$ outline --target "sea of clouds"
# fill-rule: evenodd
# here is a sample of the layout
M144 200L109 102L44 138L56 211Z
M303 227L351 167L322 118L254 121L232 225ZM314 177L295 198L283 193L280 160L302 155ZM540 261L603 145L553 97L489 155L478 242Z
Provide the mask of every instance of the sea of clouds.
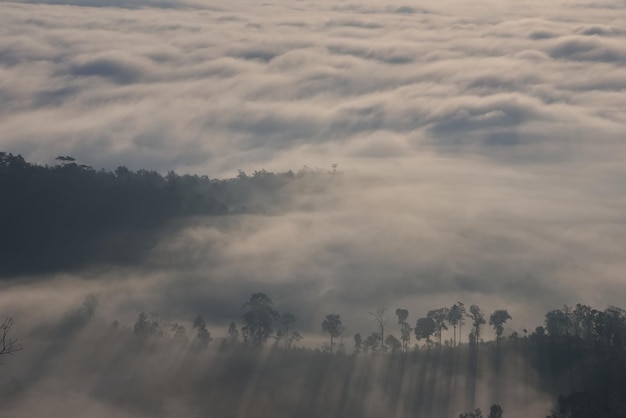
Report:
M88 292L101 300L100 316L131 321L143 310L189 321L201 312L216 330L241 315L240 307L252 292L265 291L282 310L295 312L305 334L320 334L320 323L326 313L340 313L349 332L368 333L375 328L367 313L379 306L409 308L411 322L431 309L457 302L478 303L488 311L504 307L512 313L511 330L540 325L545 310L580 301L600 307L623 303L626 242L626 164L626 4L622 1L369 1L302 1L53 0L0 2L0 150L21 154L29 161L51 164L57 155L70 155L97 168L126 167L206 174L212 177L236 175L238 169L296 170L306 165L327 170L338 163L338 174L318 193L297 196L298 202L279 216L245 215L225 219L195 219L181 224L159 242L149 260L140 266L99 268L79 274L9 281L1 285L0 307L32 324L77 305Z

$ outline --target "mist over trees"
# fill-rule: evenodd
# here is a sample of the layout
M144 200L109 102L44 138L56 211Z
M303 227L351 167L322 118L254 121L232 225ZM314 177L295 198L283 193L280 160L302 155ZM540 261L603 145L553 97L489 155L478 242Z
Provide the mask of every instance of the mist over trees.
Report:
M237 177L228 179L211 179L207 176L179 175L171 171L165 175L147 169L134 171L122 166L113 171L97 170L68 156L58 156L56 166L43 166L29 163L19 155L0 152L0 190L3 194L0 215L0 278L29 274L64 271L101 264L124 264L141 262L143 256L159 243L159 238L173 222L195 216L225 216L241 213L270 213L289 200L295 182L301 188L308 188L307 181L314 177L314 171L274 173L261 170L249 175L241 171ZM324 182L314 182L316 188Z
M328 313L287 312L265 292L255 292L246 300L234 302L234 314L222 323L200 312L180 319L137 308L131 323L101 312L106 303L92 295L59 318L46 318L26 329L9 314L0 324L0 401L10 416L41 416L41 412L24 413L61 380L65 391L86 399L86 405L102 407L104 417L123 412L132 417L214 416L227 417L366 417L394 416L528 418L626 417L626 311L613 305L601 310L582 304L549 310L541 324L518 324L506 308L486 311L476 304L455 303L418 312L400 306L393 310L380 306L362 312L361 330L349 323L348 306L336 306ZM33 165L12 154L0 153L0 188L3 198L0 215L0 277L7 279L26 274L68 271L94 265L140 262L172 224L196 216L224 217L249 213L272 213L300 187L324 187L314 173L272 173L261 171L224 180L123 168L110 172L79 164L70 156L60 156L54 166Z
M300 337L296 315L278 310L269 296L257 291L241 307L244 314L229 323L226 331L216 332L200 315L186 321L174 321L140 311L133 325L98 316L101 304L92 294L57 322L28 335L30 343L44 350L26 347L2 367L10 372L0 379L0 399L9 411L18 411L43 389L51 372L69 381L76 389L88 385L93 400L115 410L120 407L138 416L170 417L171 413L161 399L175 399L185 405L185 414L263 417L307 416L374 417L384 413L400 416L491 418L535 416L539 418L620 417L625 413L626 333L626 311L613 305L601 311L583 304L547 311L544 324L528 334L499 328L512 319L506 310L497 310L488 315L497 335L494 341L473 338L456 343L453 335L439 343L438 324L430 315L417 319L414 336L404 348L401 335L412 315L407 309L397 308L398 326L386 330L383 344L378 322L372 323L374 330L364 341L359 332L353 334L354 348L336 350L335 338L345 335L346 325L339 314L327 314L320 326L330 338L330 343L297 346ZM474 323L468 334L481 335L477 331L484 323L484 312L475 304L465 316ZM459 321L454 309L447 309L448 317L438 319L447 323ZM544 412L531 405L543 398ZM12 321L3 321L3 330L11 331ZM155 364L159 364L159 378L155 378ZM552 412L546 401L553 399ZM95 383L87 376L99 376Z

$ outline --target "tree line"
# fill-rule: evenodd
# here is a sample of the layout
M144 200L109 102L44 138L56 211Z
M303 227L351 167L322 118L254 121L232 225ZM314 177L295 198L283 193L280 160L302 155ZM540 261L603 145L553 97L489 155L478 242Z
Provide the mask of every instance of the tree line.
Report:
M468 311L462 302L458 302L449 307L445 307L431 310L423 317L418 318L412 328L408 321L409 312L405 308L396 308L395 313L399 330L399 338L391 334L385 335L385 329L389 319L386 307L379 308L370 314L374 319L378 329L372 332L364 339L360 333L354 334L354 352L358 354L362 352L368 352L387 351L393 354L400 352L408 353L412 337L416 339L415 349L424 341L423 346L427 348L446 346L456 347L461 343L462 328L469 320L470 331L468 338L469 345L476 349L481 338L481 331L486 322L486 315L478 305L471 305ZM489 325L493 327L496 335L496 343L502 339L504 331L504 324L513 317L506 310L496 310L488 317ZM340 315L334 314L329 314L322 324L323 331L331 335L330 348L331 353L333 348L333 338L341 335L342 325ZM451 326L453 331L453 338L443 341L443 331L448 331Z
M444 350L449 353L460 349L467 357L468 374L475 380L480 373L478 352L481 345L486 351L481 358L488 357L496 374L506 365L508 356L521 355L541 376L539 384L549 391L569 390L569 394L559 396L553 412L548 418L619 417L626 416L626 311L613 305L601 310L582 304L547 311L543 324L531 330L513 331L505 336L505 326L512 318L507 309L498 309L487 315L478 305L465 306L461 301L450 306L430 310L410 324L408 309L396 308L394 333L389 328L389 316L387 308L379 308L369 313L376 329L364 338L360 332L353 333L353 350L347 349L343 343L337 344L337 339L345 336L345 328L340 314L333 313L325 316L320 324L320 330L329 336L329 342L314 350L331 355L358 357L363 354L394 357L413 356L420 352ZM243 313L239 319L242 323L239 328L235 320L230 323L227 336L223 340L222 350L231 347L246 347L255 350L268 346L269 341L273 348L293 349L303 336L295 330L296 316L290 313L279 313L270 297L263 293L254 293L242 306ZM196 346L206 348L213 339L203 318L199 316L192 322L196 333ZM147 320L143 312L134 327L134 333L139 336L162 335L159 326ZM503 417L502 406L493 403L487 417ZM482 336L483 328L488 325L493 328L495 339L486 342ZM458 415L462 418L482 418L483 414L479 408ZM172 340L180 333L180 325L175 325L170 333ZM444 340L443 332L452 329L452 337ZM465 341L462 330L466 327L469 331ZM468 390L475 391L471 383Z
M513 331L505 337L505 324L513 318L506 309L497 309L488 315L477 305L471 305L468 310L461 301L451 306L429 310L425 317L418 317L413 327L408 322L409 311L399 307L395 311L399 335L394 335L388 331L389 316L387 308L380 308L368 314L373 317L377 328L364 339L359 331L352 335L354 346L352 352L357 355L363 353L406 353L417 349L446 348L459 347L462 343L462 327L467 324L470 330L467 336L467 348L476 350L480 344L512 345L524 340L534 344L550 343L567 343L573 346L593 349L603 353L626 348L626 310L612 305L601 311L584 304L578 304L573 307L566 305L561 308L549 311L545 315L544 325L535 327L531 333L525 327L522 332ZM297 319L293 313L279 313L270 297L264 293L256 292L242 306L243 313L239 319L243 324L240 328L234 320L229 325L227 339L257 348L266 347L268 340L289 342L288 346L302 339L302 335L293 329ZM335 351L336 339L345 335L345 329L340 314L327 314L320 325L321 331L329 335L330 341L323 348L331 354ZM142 312L134 326L135 335L144 336L164 336L163 327L183 327L177 323L165 325L157 320L151 320ZM203 317L198 315L193 322L193 328L198 329L199 339L212 341ZM485 341L482 337L482 330L487 324L493 328L495 336L494 341ZM443 339L443 331L453 330L452 338ZM416 343L411 347L413 337ZM344 346L340 352L347 352Z
M97 264L125 264L139 262L157 243L165 228L175 221L195 216L226 216L244 213L268 213L287 203L294 190L306 190L309 184L323 185L328 173L305 168L297 172L274 173L259 169L249 175L242 171L234 178L218 179L195 175L180 175L170 170L165 176L158 172L144 169L134 171L122 165L113 171L99 170L78 162L71 156L57 156L55 165L39 165L27 162L22 156L0 151L0 193L2 197L0 212L0 279L19 275L79 269Z
M384 361L389 372L383 387L390 399L402 395L411 408L427 416L434 411L428 404L432 389L430 378L416 376L418 393L405 392L400 383L405 369L428 375L433 371L447 382L459 373L463 376L463 393L469 406L476 400L476 382L490 375L493 401L500 402L499 382L518 358L538 375L537 380L522 382L533 389L553 394L555 402L551 418L622 417L626 411L626 311L613 305L601 311L582 304L547 311L543 324L531 331L511 332L506 336L504 328L512 316L505 310L496 310L488 314L475 304L466 309L459 301L450 307L430 310L425 316L409 322L409 311L403 308L395 309L396 326L392 326L387 309L379 308L369 313L375 329L364 340L359 332L351 334L354 344L351 350L338 341L347 335L340 314L329 314L319 320L319 330L329 335L329 342L322 347L314 348L299 345L302 335L298 329L296 315L286 312L280 313L269 296L258 291L241 305L241 314L229 324L227 334L219 339L212 334L206 320L200 314L187 324L159 319L141 312L132 327L122 326L115 320L105 339L119 340L128 336L136 342L124 347L136 347L137 355L145 355L147 347L168 347L186 350L199 354L219 342L210 352L233 353L233 365L245 360L252 367L256 362L256 353L276 353L272 364L277 374L288 373L295 380L302 378L298 370L326 359L336 370L327 378L339 383L348 377L357 360L361 364ZM93 318L98 302L94 297L88 297L80 308L65 317L60 326L66 339L71 338ZM11 334L13 320L5 323L5 339L15 348L22 348ZM502 407L496 402L488 410L488 417L503 417ZM488 324L494 328L495 340L485 341L481 333ZM482 410L475 408L459 415L464 418L484 417ZM297 362L281 368L282 358ZM452 338L445 339L441 334L447 330L452 330ZM349 396L360 397L358 391Z
M461 329L468 319L471 329L468 337L470 346L476 348L481 340L481 328L486 324L485 313L476 305L471 305L468 312L462 302L457 302L450 308L441 308L428 311L426 316L417 319L414 328L408 324L408 310L399 307L395 312L400 330L399 338L392 334L384 335L388 321L387 308L381 308L369 314L374 318L378 328L364 339L358 331L353 336L354 343L353 354L364 353L388 352L392 354L409 352L411 339L415 338L417 342L413 349L419 348L421 341L423 349L444 346L458 346L461 342ZM238 327L235 321L230 322L228 329L228 340L257 348L261 348L267 345L268 340L290 347L302 339L302 334L292 329L297 317L291 313L279 313L274 306L272 299L264 293L259 292L251 295L249 300L242 305L244 312L241 316L242 326ZM184 332L184 327L176 323L164 325L157 320L150 321L142 311L134 327L135 334L142 336L155 336L160 337L164 335L163 328L173 327L175 334ZM330 335L329 345L324 345L323 349L333 354L335 347L335 339L344 335L343 323L340 314L328 314L321 323L321 331ZM497 342L503 338L504 324L512 318L506 310L496 310L488 318L489 323L494 329ZM208 332L204 318L197 316L193 323L193 327L198 329L198 339L209 342L213 340ZM442 333L450 327L454 328L453 339L442 341ZM347 349L343 345L339 351L345 353ZM457 326L459 331L457 340Z

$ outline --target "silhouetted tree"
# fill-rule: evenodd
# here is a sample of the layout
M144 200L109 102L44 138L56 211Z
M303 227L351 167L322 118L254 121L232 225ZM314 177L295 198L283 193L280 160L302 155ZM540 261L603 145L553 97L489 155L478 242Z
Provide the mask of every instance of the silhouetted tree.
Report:
M380 339L381 349L384 349L384 328L388 321L386 314L387 309L384 307L380 307L374 312L370 312L370 315L373 316L379 327L381 340Z
M441 346L442 336L442 331L447 329L446 322L448 318L449 309L444 307L444 308L435 309L428 312L427 317L432 318L435 323L436 334L438 338L439 347Z
M138 317L137 321L134 325L134 334L138 336L143 338L152 337L163 337L163 330L160 324L157 320L150 320L143 311L141 312Z
M404 352L408 352L408 345L410 341L412 328L410 326L407 321L409 312L406 309L398 308L396 310L396 314L398 318L398 323L400 326L400 339L402 343L402 348Z
M457 302L450 308L448 312L448 316L447 320L449 324L453 326L453 335L454 345L457 345L456 331L457 325L459 328L459 342L460 344L461 328L464 323L464 319L466 316L466 311L463 302Z
M212 340L213 340L210 333L206 327L206 323L202 316L198 315L194 320L193 324L193 328L197 330L197 338L199 345L199 347L203 348L207 348Z
M539 326L535 328L534 332L530 333L529 340L535 344L540 344L546 337L545 328L541 326Z
M379 332L374 331L364 340L363 345L363 349L366 353L370 351L375 354L382 346L381 343L382 339Z
M430 338L436 331L436 324L432 317L425 317L417 319L416 325L414 331L416 338L418 342L422 339L426 340L428 346L430 347Z
M499 343L503 333L504 329L504 325L508 320L512 319L510 315L507 310L496 310L490 315L489 320L489 324L494 328L496 335L496 342Z
M626 311L616 306L609 306L608 308L598 314L595 321L599 340L606 348L623 348L626 341Z
M568 314L561 309L556 309L546 313L545 317L545 321L546 329L548 333L551 337L558 337L563 336L568 334L571 326L571 319Z
M343 330L342 323L341 318L340 320L340 315L336 314L328 314L321 325L323 331L330 334L330 352L332 355L333 351L334 338L340 336Z
M398 319L398 324L401 324L406 322L408 318L408 310L401 308L397 308L395 312Z
M488 418L503 418L503 410L501 406L497 404L493 404L490 408L490 412L489 413Z
M279 313L273 307L273 302L268 296L263 293L254 293L246 303L241 307L248 310L242 317L246 325L246 331L249 335L255 347L262 347L266 341L273 333L273 322L279 319Z
M392 355L395 355L397 351L401 350L402 346L401 342L394 336L389 334L385 340L385 344Z
M558 401L558 411L548 418L599 418L622 417L625 415L619 414L611 414L610 407L607 403L608 400L606 394L599 393L598 391L575 391L565 396L559 396Z
M477 347L478 343L480 340L480 330L482 326L486 323L484 316L484 314L481 310L477 305L471 305L468 316L472 322L472 334L474 342L474 346Z
M575 327L575 335L585 338L588 342L592 341L594 316L594 310L589 306L578 303L573 312L574 317L576 322Z

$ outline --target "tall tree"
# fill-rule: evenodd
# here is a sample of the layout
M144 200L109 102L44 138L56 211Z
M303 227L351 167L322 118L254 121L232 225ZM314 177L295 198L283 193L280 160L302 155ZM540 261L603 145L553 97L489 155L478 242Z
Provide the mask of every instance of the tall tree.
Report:
M548 333L551 337L558 337L568 335L572 324L571 317L568 313L568 310L558 309L550 311L545 314L545 321L546 329Z
M415 335L418 342L423 339L425 339L428 347L430 347L431 343L430 338L436 331L436 325L434 320L430 317L424 317L417 320L414 330Z
M398 323L401 324L406 322L408 318L408 314L409 314L407 309L399 308L397 308L395 312L398 319Z
M324 320L321 325L324 332L329 332L331 340L330 343L330 353L332 354L333 352L334 338L340 336L343 330L342 323L340 315L336 314L328 314Z
M241 308L247 310L242 317L246 325L247 334L249 335L255 347L262 347L273 332L273 322L279 319L279 315L273 306L273 302L268 296L263 293L254 293L246 303Z
M457 343L456 331L457 325L459 328L459 342L460 344L461 328L464 323L464 319L466 316L466 311L463 302L457 302L449 309L448 316L447 320L449 324L453 326L453 339L455 347Z
M428 312L427 317L432 318L435 323L436 331L437 336L439 341L439 346L441 346L442 338L442 331L448 329L446 324L447 318L448 320L449 308L443 308L435 309Z
M400 326L400 338L402 345L403 352L408 352L408 345L410 341L412 328L410 326L407 321L408 317L408 310L400 308L396 308L396 314L398 319L398 323Z
M509 320L513 318L510 315L507 310L496 310L490 315L489 320L489 325L493 327L495 331L496 335L496 342L498 345L504 330L504 324Z
M576 322L575 331L576 336L580 336L585 339L589 342L592 340L593 326L593 309L589 306L578 303L575 308L573 312L574 317Z
M481 310L477 305L471 305L468 316L472 322L472 329L473 343L476 348L480 340L480 332L481 326L486 323L485 319L484 314Z
M386 315L387 308L383 307L379 307L375 312L370 312L370 315L373 316L379 327L380 332L381 342L380 340L381 349L384 349L384 329L388 321L388 317Z

